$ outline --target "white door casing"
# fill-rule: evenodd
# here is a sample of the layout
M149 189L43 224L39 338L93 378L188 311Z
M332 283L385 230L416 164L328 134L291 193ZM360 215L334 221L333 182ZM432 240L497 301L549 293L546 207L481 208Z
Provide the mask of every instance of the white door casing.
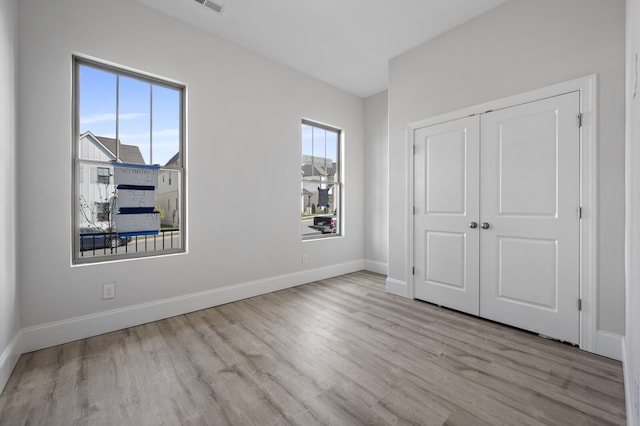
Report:
M580 109L580 93L576 92L414 130L414 141L414 297L574 343L579 343L579 316L580 224L578 214L580 202L580 137L577 119Z

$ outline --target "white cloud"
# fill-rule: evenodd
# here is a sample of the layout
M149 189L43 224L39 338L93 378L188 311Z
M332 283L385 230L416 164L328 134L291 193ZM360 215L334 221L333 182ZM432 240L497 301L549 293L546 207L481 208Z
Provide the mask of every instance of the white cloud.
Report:
M104 122L115 121L116 117L116 113L106 113L102 114L96 114L79 118L82 125L100 123ZM132 120L144 117L148 117L148 113L127 113L123 114L119 114L119 120Z
M160 130L156 131L153 133L154 137L176 137L180 134L178 129L166 129L164 130Z

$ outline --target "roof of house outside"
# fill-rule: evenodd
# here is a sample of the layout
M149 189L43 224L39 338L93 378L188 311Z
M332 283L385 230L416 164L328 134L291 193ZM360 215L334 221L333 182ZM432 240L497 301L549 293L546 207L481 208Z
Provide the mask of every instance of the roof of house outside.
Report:
M145 161L138 146L122 144L119 140L118 142L119 152L120 161L125 163L138 164L145 164ZM113 153L115 158L116 150L116 139L99 136L95 136L107 149Z
M180 154L178 151L170 160L169 159L165 165L165 167L169 167L170 166L174 167L178 167L180 162Z
M333 163L331 167L324 168L316 164L312 165L313 164L302 164L301 169L303 177L320 176L331 176L335 175L336 171L336 163Z

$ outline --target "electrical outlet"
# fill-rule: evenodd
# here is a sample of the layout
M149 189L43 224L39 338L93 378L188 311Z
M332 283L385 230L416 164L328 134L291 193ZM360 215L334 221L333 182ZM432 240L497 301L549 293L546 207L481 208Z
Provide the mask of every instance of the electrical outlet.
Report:
M307 264L309 259L308 260L308 256L307 254L303 254L302 257L302 264Z
M115 281L114 283L103 284L102 293L102 298L103 300L107 299L111 299L115 298L116 285Z

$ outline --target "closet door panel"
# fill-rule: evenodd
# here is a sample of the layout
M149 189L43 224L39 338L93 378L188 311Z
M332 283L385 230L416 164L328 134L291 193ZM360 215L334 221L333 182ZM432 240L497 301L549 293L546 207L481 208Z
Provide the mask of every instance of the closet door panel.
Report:
M470 227L470 223L478 221L479 203L479 117L469 117L463 119L419 129L414 134L415 151L414 160L414 200L415 204L414 225L414 294L416 298L473 314L479 315L479 253L479 229Z
M579 343L579 314L578 310L579 288L579 129L578 125L579 95L575 92L485 114L481 122L481 221L487 224L480 237L480 316L574 343Z

